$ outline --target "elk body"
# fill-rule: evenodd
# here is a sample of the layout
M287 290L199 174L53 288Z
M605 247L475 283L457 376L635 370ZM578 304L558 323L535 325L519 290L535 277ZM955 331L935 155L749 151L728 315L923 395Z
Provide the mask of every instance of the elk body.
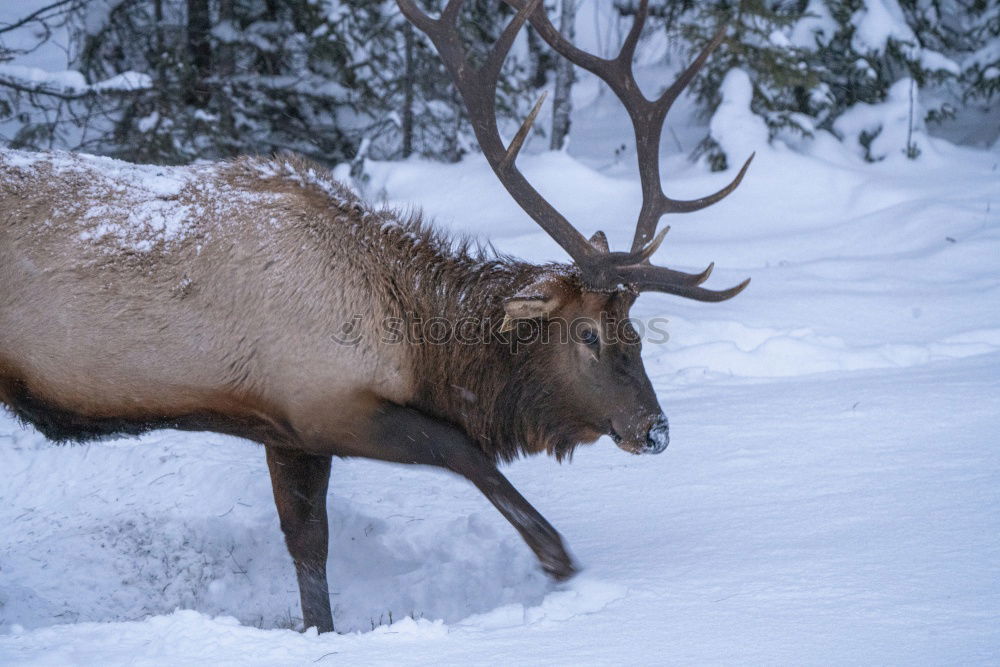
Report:
M467 66L453 24L460 2L451 1L439 20L432 20L405 0L399 0L404 13L435 42L469 108L479 143L501 181L520 204L574 258L571 264L533 265L458 244L413 216L366 204L317 166L291 156L188 167L140 167L104 158L0 151L0 402L55 441L78 441L165 428L221 432L264 444L281 526L297 571L305 627L332 630L326 571L328 533L325 500L332 456L441 466L469 479L515 527L551 576L566 579L575 569L559 535L497 470L496 463L543 451L561 457L607 433L629 453L659 453L668 442L667 423L642 365L639 345L626 320L637 294L648 289L711 302L731 297L746 285L715 293L699 286L710 273L686 274L650 265L656 224L664 212L701 209L729 193L744 173L716 195L689 203L667 199L659 184L658 141L665 110L715 46L717 38L662 99L650 102L634 87L630 61L647 7L644 3L618 60L600 61L564 43L536 3L509 2L520 11L481 70ZM516 33L529 19L555 50L605 79L622 98L635 123L645 201L631 252L610 252L601 233L588 240L553 210L522 177L513 164L536 110L508 148L500 140L493 114L496 73ZM408 325L432 319L480 323L474 341L452 335L433 343L414 336L386 337L386 322Z

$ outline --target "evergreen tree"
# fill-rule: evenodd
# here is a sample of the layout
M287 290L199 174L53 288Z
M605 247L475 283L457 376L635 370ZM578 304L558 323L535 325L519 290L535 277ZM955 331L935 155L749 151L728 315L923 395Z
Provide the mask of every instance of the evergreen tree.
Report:
M989 65L980 70L979 64L988 60L991 49L995 59L1000 57L1000 49L990 46L990 15L996 16L996 3L938 0L811 0L809 8L829 18L826 35L817 34L814 49L814 60L829 88L826 103L819 119L823 127L831 128L851 108L885 103L898 104L901 82L908 82L907 144L901 149L912 158L920 154L919 147L911 140L912 130L924 124L943 121L954 113L955 104L979 96L989 99L996 91L991 92ZM880 159L871 150L872 143L886 128L884 122L842 139L860 142L868 159ZM976 52L987 57L976 61ZM993 84L998 80L994 69Z
M415 155L457 161L474 142L461 102L432 45L402 18L394 0L57 0L0 29L0 63L21 54L4 45L5 35L28 29L42 40L68 22L72 27L71 66L83 74L18 78L13 67L0 72L0 127L11 144L32 148L68 147L148 162L175 163L289 149L330 164L357 159L359 153L382 160ZM796 138L823 129L839 132L845 141L861 144L871 160L881 156L872 143L887 143L880 124L855 123L865 110L893 106L884 122L907 122L906 153L919 154L912 135L925 124L945 119L960 105L994 105L1000 95L1000 2L987 0L650 0L646 36L659 32L693 56L723 22L729 22L724 41L690 87L706 117L717 109L721 80L735 67L747 72L752 84L751 109L766 121L771 137ZM515 128L541 87L555 87L551 146L561 146L568 131L571 71L527 25L505 66L497 89L500 122ZM513 15L503 0L466 0L459 25L473 58L481 57ZM716 170L729 165L723 150L709 136L697 149ZM550 17L568 34L572 26L559 20L581 0L545 0ZM612 0L612 7L626 27L639 6L639 0ZM438 13L446 0L421 0L427 12ZM131 83L120 80L123 72L135 73Z
M966 48L967 56L963 62L962 80L964 101L972 100L989 103L1000 96L1000 3L995 0L971 0L961 4L964 8L962 29L967 38Z
M413 153L453 161L459 159L474 146L464 108L436 51L423 33L414 30L398 11L394 1L340 0L335 4L339 10L332 34L349 46L348 68L353 74L350 84L356 112L355 142L368 139L372 157L384 158L406 157ZM511 18L511 11L499 0L476 0L465 3L458 22L473 59L482 58ZM499 82L497 108L501 121L514 119L523 113L529 100L531 73L527 58L508 58ZM427 9L433 13L440 10L444 3L439 2Z
M817 92L821 82L818 72L810 67L808 50L791 42L787 35L803 13L798 4L775 0L712 0L707 2L652 0L649 5L648 31L665 31L670 41L683 43L689 59L693 58L724 24L728 26L723 41L693 82L690 89L704 115L709 117L720 103L719 89L726 74L733 68L741 68L749 74L753 83L752 110L764 118L773 137L780 132L794 132L809 135L814 128L808 117L819 112L822 98ZM727 169L729 161L723 150L709 135L695 148L694 157L704 156L713 170ZM624 17L635 15L640 0L616 0L617 11Z
M811 134L813 128L807 118L819 112L817 89L821 82L819 72L809 66L807 51L791 42L788 35L801 14L794 4L774 0L717 0L699 4L680 18L680 32L690 45L692 55L711 39L718 27L726 22L728 26L725 38L692 85L692 92L705 112L713 112L721 100L718 92L727 71L739 67L750 75L753 86L751 109L766 121L772 138L780 132ZM728 168L728 158L712 137L707 137L696 150L696 155L704 153L713 171Z
M372 158L398 158L414 153L455 161L469 150L471 137L462 106L436 53L423 36L410 29L391 0L74 0L64 8L74 25L73 64L89 81L99 81L128 70L148 73L153 85L110 102L97 96L42 97L33 90L25 93L0 79L0 112L14 116L14 101L38 118L18 131L19 145L38 148L62 145L143 162L176 163L288 149L331 164L353 159L363 147ZM482 54L513 14L500 0L470 0L463 11L460 24L473 52ZM523 56L507 62L498 89L498 110L501 120L522 114L527 103L528 73ZM63 129L63 139L56 139L56 123Z
M738 67L750 75L753 85L752 110L766 120L771 136L809 135L817 129L835 130L836 122L851 109L887 103L894 89L893 105L899 102L899 82L913 81L910 129L949 118L955 108L945 92L960 103L980 100L990 103L1000 89L1000 4L989 0L715 0L704 3L651 0L650 24L687 43L691 54L709 39L716 26L727 20L730 27L725 40L691 86L702 112L711 116L719 102L719 84L730 69ZM705 155L714 170L728 167L728 159L709 135L696 150L696 155ZM867 149L881 130L876 125L844 140L861 142L869 159L877 158ZM621 15L634 14L639 0L615 0ZM908 139L904 150L913 158L920 152Z
M145 162L182 163L195 159L225 157L244 152L266 152L286 148L329 162L347 158L351 147L332 119L348 95L338 80L337 49L314 36L326 20L321 7L310 2L174 0L128 0L116 5L103 22L96 24L81 16L81 46L76 65L89 78L99 78L127 69L149 72L155 82L152 90L131 100L110 120L114 127L93 146L96 151Z

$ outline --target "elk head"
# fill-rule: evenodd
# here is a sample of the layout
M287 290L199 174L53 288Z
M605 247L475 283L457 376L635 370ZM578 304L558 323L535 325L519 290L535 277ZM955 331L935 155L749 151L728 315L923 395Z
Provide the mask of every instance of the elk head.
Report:
M632 61L648 12L648 0L642 0L618 56L607 60L575 47L551 23L540 0L503 0L517 12L479 67L470 62L456 23L463 0L449 0L437 20L425 14L413 0L396 0L404 15L434 43L463 100L481 149L500 181L519 205L571 256L573 263L565 273L553 272L507 298L505 328L520 320L540 321L545 327L558 320L568 322L572 333L564 345L553 345L550 362L579 422L587 425L577 433L582 440L591 440L607 432L622 449L635 453L660 453L668 444L668 426L641 361L637 335L627 322L629 309L639 293L649 291L663 292L695 300L713 302L731 299L748 285L749 279L730 289L718 291L702 288L715 264L694 275L654 265L650 261L670 227L655 231L665 213L692 212L716 203L738 187L754 155L750 156L732 182L714 194L696 200L675 200L664 194L660 176L660 142L667 111L725 37L724 25L688 68L658 98L650 100L639 90ZM558 54L602 79L620 99L633 124L643 199L630 251L611 251L602 231L587 239L539 194L518 169L515 162L545 98L538 101L508 146L501 138L496 119L496 88L503 63L520 29L527 20ZM573 325L581 320L592 320L593 326ZM618 329L613 336L608 323Z

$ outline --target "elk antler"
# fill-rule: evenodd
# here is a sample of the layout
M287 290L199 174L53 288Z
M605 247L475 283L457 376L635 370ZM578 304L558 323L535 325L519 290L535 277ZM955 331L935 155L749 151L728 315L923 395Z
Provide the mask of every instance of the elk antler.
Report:
M479 68L469 61L456 24L463 0L449 0L439 19L433 19L416 6L415 0L396 0L405 17L432 40L463 99L480 147L498 178L518 204L569 254L581 271L582 280L592 289L607 290L625 283L641 291L659 291L702 301L721 301L733 297L745 288L750 279L728 290L714 291L698 287L710 276L714 263L700 274L690 274L652 265L649 261L670 227L653 236L664 213L697 211L720 200L738 187L754 155L750 156L733 181L717 193L695 200L673 200L663 193L659 170L659 147L667 111L724 37L725 27L721 28L689 67L655 100L648 100L637 86L632 63L639 37L648 14L648 0L641 1L632 26L617 57L606 60L579 49L563 37L548 19L540 0L503 0L517 11ZM516 167L515 161L545 98L539 100L507 147L501 139L496 119L496 90L503 63L520 29L529 20L543 39L564 58L598 76L615 92L627 111L634 127L643 200L630 253L610 252L592 244L539 194Z

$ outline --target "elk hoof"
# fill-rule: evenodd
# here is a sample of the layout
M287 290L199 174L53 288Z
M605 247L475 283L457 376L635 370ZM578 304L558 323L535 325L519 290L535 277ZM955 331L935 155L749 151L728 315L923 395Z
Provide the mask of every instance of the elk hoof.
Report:
M560 545L556 548L546 549L544 553L540 553L539 557L542 568L548 576L557 581L564 581L573 577L578 572L577 568L572 559Z
M560 563L544 565L543 568L548 575L556 581L560 582L565 581L573 577L577 572L576 566L570 561Z

